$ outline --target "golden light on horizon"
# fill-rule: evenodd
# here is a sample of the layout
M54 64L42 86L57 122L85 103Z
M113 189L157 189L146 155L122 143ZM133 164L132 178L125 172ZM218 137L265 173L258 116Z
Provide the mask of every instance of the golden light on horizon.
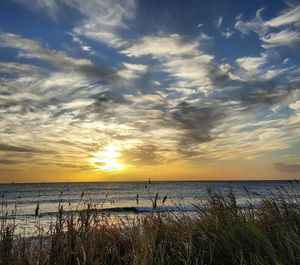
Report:
M90 161L98 170L106 172L112 172L121 170L126 166L120 160L121 155L120 151L120 147L113 145L107 145L103 150L98 152L94 154L90 160Z

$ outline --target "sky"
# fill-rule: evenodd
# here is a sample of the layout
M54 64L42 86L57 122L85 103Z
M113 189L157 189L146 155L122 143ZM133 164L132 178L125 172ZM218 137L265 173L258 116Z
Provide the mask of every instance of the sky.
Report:
M140 180L212 180L289 179L300 178L300 1L258 0L188 0L21 0L2 0L0 11L0 182L113 181Z

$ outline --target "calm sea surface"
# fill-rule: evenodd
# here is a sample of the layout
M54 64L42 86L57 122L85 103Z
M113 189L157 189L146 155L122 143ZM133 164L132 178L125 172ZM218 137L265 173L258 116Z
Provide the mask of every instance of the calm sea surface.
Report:
M39 221L45 224L55 218L59 204L63 205L65 211L71 211L76 209L76 207L83 208L85 204L91 203L100 209L107 209L106 212L120 215L151 211L152 209L152 202L158 192L157 206L162 210L181 211L192 211L195 203L201 199L207 197L207 188L212 188L220 191L225 194L232 191L237 195L238 202L241 206L246 205L248 198L245 188L250 192L255 200L259 201L260 196L256 193L266 197L270 196L271 192L276 193L283 187L287 190L294 188L288 181L269 181L201 182L197 182L154 182L150 183L142 182L110 183L62 183L40 184L4 184L0 185L1 203L1 218L13 219L18 225L19 231L27 230L26 234L32 231L37 221L35 214L37 204L39 204ZM165 203L161 203L166 195Z

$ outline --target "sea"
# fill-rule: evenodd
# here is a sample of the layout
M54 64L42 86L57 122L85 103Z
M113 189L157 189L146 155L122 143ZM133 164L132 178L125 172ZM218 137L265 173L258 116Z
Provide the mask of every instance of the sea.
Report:
M238 204L242 207L247 207L250 196L254 204L259 205L262 198L267 198L283 192L287 192L291 191L299 195L300 185L295 181L185 181L153 182L147 181L148 182L80 183L47 183L25 184L0 184L1 206L0 218L16 224L18 233L22 233L27 236L33 235L36 231L37 224L46 226L55 219L58 212L58 207L63 207L64 212L70 212L86 208L88 204L102 212L110 215L121 216L144 214L155 211L188 212L192 212L199 209L199 202L206 198L209 190L225 195L232 191L236 196Z

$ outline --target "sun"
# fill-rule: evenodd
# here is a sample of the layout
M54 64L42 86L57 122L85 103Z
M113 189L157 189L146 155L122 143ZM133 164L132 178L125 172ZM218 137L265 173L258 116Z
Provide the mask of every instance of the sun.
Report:
M90 160L90 161L95 167L101 171L107 172L111 172L118 171L124 168L125 166L124 164L120 162L121 153L120 152L120 147L112 145L107 146L103 148L105 149L94 154Z

